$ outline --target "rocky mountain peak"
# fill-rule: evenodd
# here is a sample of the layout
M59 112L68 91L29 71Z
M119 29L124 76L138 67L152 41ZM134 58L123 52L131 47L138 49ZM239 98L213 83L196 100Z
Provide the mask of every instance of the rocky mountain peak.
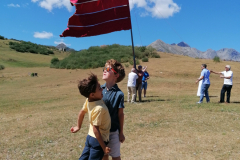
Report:
M183 42L178 43L177 45L181 47L190 47L188 44L182 41Z

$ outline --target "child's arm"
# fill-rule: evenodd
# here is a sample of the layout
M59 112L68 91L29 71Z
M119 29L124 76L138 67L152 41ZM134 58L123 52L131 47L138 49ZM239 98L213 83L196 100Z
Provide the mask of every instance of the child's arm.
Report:
M79 113L78 117L77 126L71 128L71 132L74 133L78 132L81 128L82 123L86 112L83 110L82 109Z
M119 136L119 140L122 144L125 140L125 137L123 133L124 118L123 108L119 108L118 111L118 115L120 126Z
M106 146L101 136L101 134L99 130L99 126L97 126L93 125L93 131L96 137L96 138L101 146L104 152L104 153L108 154L110 152L110 148Z

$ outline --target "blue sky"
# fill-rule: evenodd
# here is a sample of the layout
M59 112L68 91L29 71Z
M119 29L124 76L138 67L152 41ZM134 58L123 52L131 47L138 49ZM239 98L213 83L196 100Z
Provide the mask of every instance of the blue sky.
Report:
M218 50L224 48L232 48L240 52L240 11L238 7L240 6L240 1L234 0L223 1L217 0L129 0L131 9L132 26L134 39L134 45L139 46L144 45L148 45L158 39L160 39L169 44L184 41L192 47L204 51L208 49ZM121 31L92 37L78 38L71 37L61 38L59 36L67 27L67 23L70 16L74 14L75 8L70 5L69 0L1 0L0 5L0 35L5 37L28 41L39 44L55 46L62 42L68 46L77 50L86 49L91 46L107 45L116 43L123 45L131 45L131 38L130 31Z

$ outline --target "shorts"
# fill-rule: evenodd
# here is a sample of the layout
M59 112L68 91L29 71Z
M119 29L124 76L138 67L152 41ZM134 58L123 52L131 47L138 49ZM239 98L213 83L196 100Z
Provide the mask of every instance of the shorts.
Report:
M146 90L147 90L147 80L146 82L142 82L142 86L141 89L145 88L143 89Z
M109 138L109 142L107 146L107 148L108 146L111 150L108 155L114 158L120 157L120 145L119 136L119 132L118 130L114 132L110 132Z
M79 159L80 160L102 160L103 156L104 156L104 152L101 146L96 138L92 137L89 134L86 139L85 146L83 151ZM103 142L106 144L107 146L107 142Z

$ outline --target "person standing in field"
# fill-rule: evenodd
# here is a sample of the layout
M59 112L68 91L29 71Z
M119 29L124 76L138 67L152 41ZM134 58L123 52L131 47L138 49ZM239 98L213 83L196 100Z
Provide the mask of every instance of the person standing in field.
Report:
M136 69L134 68L132 68L130 73L128 75L128 82L127 86L128 94L128 98L127 102L130 102L130 97L132 93L132 95L131 103L133 103L135 102L136 94L136 80L138 79L138 75L136 73Z
M204 95L205 93L206 98L206 102L209 103L210 101L208 93L208 90L210 86L210 82L209 75L210 77L210 72L207 68L206 70L207 65L206 64L202 64L201 67L202 71L201 73L201 77L197 79L196 84L201 80L202 80L202 84L201 89L200 98L199 102L196 102L199 104L203 102Z
M142 80L142 85L141 89L144 89L144 97L146 97L147 85L147 80L150 78L148 73L146 69L147 69L147 65L146 67L143 67L144 72Z
M224 82L220 95L220 99L219 103L224 103L225 96L225 92L227 92L227 98L225 103L230 103L230 99L231 91L233 83L232 80L233 76L233 72L231 71L231 67L230 65L226 65L225 67L225 71L220 72L216 72L212 70L211 69L211 73L218 74L220 75L220 78L224 78Z
M80 160L102 160L104 153L107 154L109 153L111 149L107 146L109 139L109 134L111 126L111 120L107 106L104 103L102 99L103 95L102 92L102 88L101 88L96 75L92 74L89 77L79 82L78 87L80 92L83 96L87 98L78 116L77 126L71 128L71 132L74 133L78 132L81 128L84 117L87 112L88 114L90 125L88 135L86 139L84 150L83 149L82 154L79 159Z
M102 79L107 82L105 84L101 86L103 90L102 92L103 94L103 100L105 103L109 111L111 119L111 126L109 138L109 142L107 146L107 147L111 148L110 153L105 155L104 154L103 160L108 160L109 155L112 157L112 160L121 160L120 153L120 143L122 143L125 141L125 137L123 132L124 118L124 111L123 113L124 105L124 96L123 92L119 89L117 84L116 83L120 82L124 79L125 75L125 71L124 68L121 63L113 59L111 59L107 61L103 70L103 75Z
M142 102L141 96L142 90L142 82L143 74L144 74L142 70L142 66L140 65L139 64L137 72L138 78L136 86L136 92L137 90L136 99L138 94L139 100L139 102Z

